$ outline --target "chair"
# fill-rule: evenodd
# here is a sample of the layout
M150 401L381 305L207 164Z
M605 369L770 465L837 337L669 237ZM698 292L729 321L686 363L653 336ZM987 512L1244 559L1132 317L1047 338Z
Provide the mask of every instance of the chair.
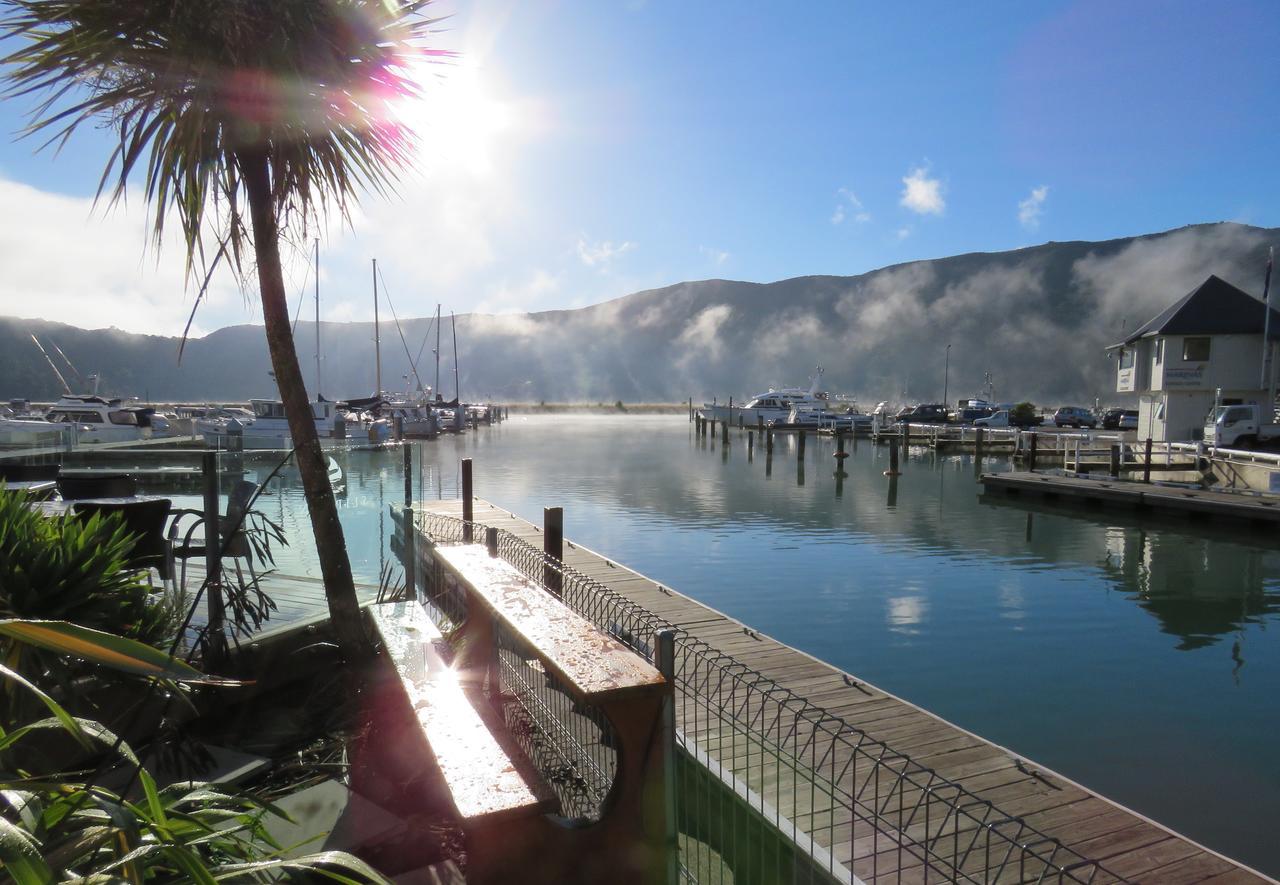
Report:
M163 580L169 580L172 574L171 561L166 535L166 526L168 522L172 503L169 499L142 499L135 501L107 502L83 501L73 505L73 512L78 519L87 520L95 514L121 514L127 531L138 537L128 563L141 568L155 567Z
M73 474L69 475L64 474L57 476L57 487L64 500L79 500L97 498L109 498L132 497L137 494L137 480L126 474L114 474L104 473L99 475Z
M220 517L218 530L219 542L224 556L248 560L251 577L256 575L253 568L250 544L242 523L249 504L258 486L250 481L239 481L228 497L227 513ZM192 543L195 529L204 525L204 515L202 511L186 509L172 511L173 521L169 528L169 560L183 560L180 583L186 584L186 560L203 558L206 554L207 539L202 543ZM180 528L179 523L185 515L195 517L194 522L187 524L184 532ZM231 529L239 525L233 535Z
M52 481L57 479L60 468L59 464L31 464L0 462L0 479L9 482L29 482Z

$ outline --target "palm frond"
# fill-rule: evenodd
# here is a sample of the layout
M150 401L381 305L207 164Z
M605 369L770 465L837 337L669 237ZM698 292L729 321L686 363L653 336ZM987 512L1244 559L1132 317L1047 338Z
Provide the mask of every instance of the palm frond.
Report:
M281 227L307 223L330 209L346 217L349 203L362 191L386 192L412 158L417 139L396 116L394 103L416 96L421 88L413 73L417 64L449 58L451 53L425 46L439 19L423 15L428 0L8 0L9 13L0 20L0 33L17 47L0 61L7 69L7 97L38 99L25 132L56 147L85 125L105 124L116 132L116 144L104 168L97 197L118 201L137 177L153 212L152 233L158 243L171 215L180 221L189 267L202 252L201 233L211 221L220 221L219 256L226 251L237 271L246 252L246 229L241 217L243 187L236 157L245 150L265 154L270 166L274 210Z

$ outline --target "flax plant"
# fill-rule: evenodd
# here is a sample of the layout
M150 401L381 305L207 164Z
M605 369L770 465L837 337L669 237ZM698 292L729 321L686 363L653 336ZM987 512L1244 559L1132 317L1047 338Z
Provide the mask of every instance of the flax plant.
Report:
M5 0L0 33L13 48L3 60L11 96L38 100L27 132L57 146L85 125L104 124L117 137L102 174L98 195L115 202L138 177L153 215L152 235L158 244L170 217L178 220L192 275L201 268L205 280L225 258L238 274L250 257L255 267L270 358L293 438L333 624L349 661L368 655L344 539L290 329L278 240L332 213L342 217L361 191L387 192L413 157L414 134L399 123L394 106L418 93L414 64L446 53L423 46L435 20L422 14L428 0Z

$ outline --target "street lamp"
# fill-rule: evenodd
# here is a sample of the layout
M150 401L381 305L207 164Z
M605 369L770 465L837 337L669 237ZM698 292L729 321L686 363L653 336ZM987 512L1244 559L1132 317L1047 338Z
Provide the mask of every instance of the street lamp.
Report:
M949 364L949 354L952 345L949 342L946 346L946 351L944 373L944 391L943 402L944 406L948 404L948 400Z

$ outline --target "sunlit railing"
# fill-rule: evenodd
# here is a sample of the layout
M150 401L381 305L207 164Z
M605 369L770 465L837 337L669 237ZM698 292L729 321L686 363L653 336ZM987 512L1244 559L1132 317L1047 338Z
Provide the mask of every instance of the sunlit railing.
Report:
M705 642L672 625L603 584L557 562L509 532L497 530L498 554L533 581L554 586L570 608L652 661L656 630L676 630L676 717L679 747L675 804L682 874L688 881L875 882L926 881L1113 882L1120 878L975 794ZM515 721L527 749L534 742L536 764L553 767L552 781L570 784L567 813L590 815L604 801L613 766L601 724L584 711L567 709L551 681L516 659L504 663L504 681L514 696L524 696L529 714ZM435 616L457 624L464 615L465 601L433 567L430 546L483 540L488 527L441 515L417 513L417 568L427 604Z

